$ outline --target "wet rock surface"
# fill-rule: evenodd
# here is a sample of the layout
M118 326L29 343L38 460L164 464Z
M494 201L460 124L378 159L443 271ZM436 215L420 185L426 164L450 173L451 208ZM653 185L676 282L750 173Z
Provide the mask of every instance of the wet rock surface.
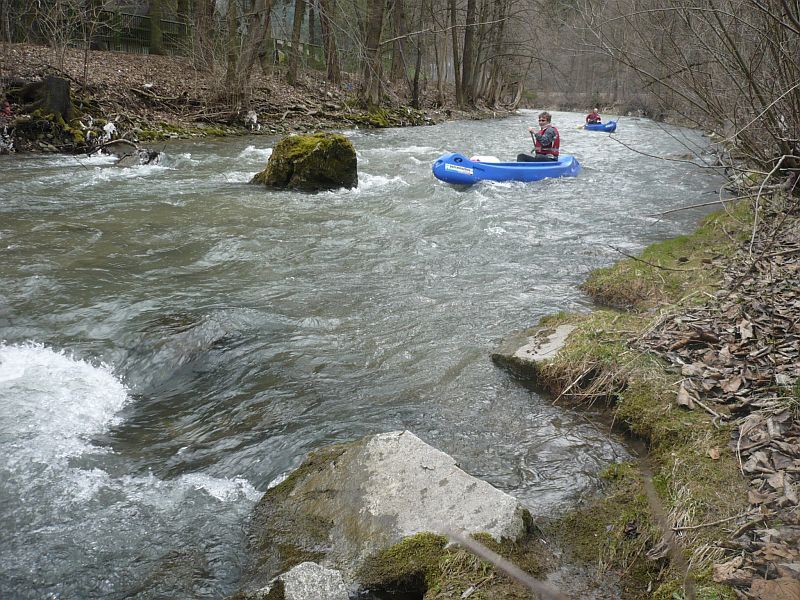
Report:
M301 562L310 561L341 571L346 584L353 584L356 573L368 558L410 536L422 532L484 532L497 539L517 540L527 533L529 516L516 499L459 469L450 456L428 445L407 430L376 435L348 444L326 448L314 454L285 481L267 492L255 508L251 533L252 566L243 589L258 589L274 577Z
M357 187L358 181L356 151L351 141L342 134L320 132L309 135L291 135L279 141L268 161L266 169L254 177L251 183L258 183L274 189L293 189L312 192L332 189Z

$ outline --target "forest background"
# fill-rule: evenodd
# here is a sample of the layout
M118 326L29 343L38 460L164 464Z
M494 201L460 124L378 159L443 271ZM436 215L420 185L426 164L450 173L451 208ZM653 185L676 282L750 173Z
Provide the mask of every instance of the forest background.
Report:
M127 97L130 111L146 104L195 122L243 124L255 113L267 121L292 114L306 122L325 121L307 117L331 111L333 120L356 110L372 116L367 125L398 124L396 119L380 119L381 111L401 108L425 111L505 111L527 106L586 111L593 106L619 114L637 114L703 128L724 139L731 165L743 160L773 175L797 172L800 149L800 0L648 0L183 0L0 0L0 94L8 92L16 82L49 73L67 75L79 90L91 89L95 96ZM122 76L138 64L146 66L144 79L161 77L163 90L145 81L127 81L102 68L124 57L125 68L115 69ZM48 50L20 51L22 43L47 46Z

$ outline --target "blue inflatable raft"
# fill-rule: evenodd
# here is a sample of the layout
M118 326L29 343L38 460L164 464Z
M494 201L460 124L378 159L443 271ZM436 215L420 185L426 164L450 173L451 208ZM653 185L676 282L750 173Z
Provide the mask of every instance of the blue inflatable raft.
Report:
M605 123L587 124L584 125L584 129L592 131L599 131L612 133L616 130L617 122L612 120Z
M473 161L458 153L447 153L435 160L432 166L433 175L441 180L451 184L470 185L482 180L501 181L520 181L527 182L536 181L547 178L570 177L576 176L580 170L580 164L575 157L567 155L561 155L557 161L539 162L485 162Z

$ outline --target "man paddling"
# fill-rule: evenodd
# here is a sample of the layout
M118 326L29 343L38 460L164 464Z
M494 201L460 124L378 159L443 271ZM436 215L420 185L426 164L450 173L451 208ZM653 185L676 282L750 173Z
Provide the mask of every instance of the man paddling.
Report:
M602 120L597 107L596 107L586 116L585 120L586 124L599 124Z
M534 141L534 156L522 153L517 155L517 162L530 162L557 161L559 156L560 138L557 128L551 124L551 117L550 113L545 111L539 114L538 119L540 129L537 132L533 127L529 127L529 131Z

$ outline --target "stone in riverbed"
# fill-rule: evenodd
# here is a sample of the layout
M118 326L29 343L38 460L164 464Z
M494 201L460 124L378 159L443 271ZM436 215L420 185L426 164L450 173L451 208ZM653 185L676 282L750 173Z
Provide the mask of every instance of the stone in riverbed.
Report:
M250 593L241 593L235 596L230 600L348 600L348 592L339 572L325 568L313 562L304 562L277 577L270 585Z
M267 491L254 510L251 535L251 568L245 584L246 588L261 587L267 581L300 562L311 561L341 571L346 584L353 583L357 571L369 557L419 532L488 533L496 539L518 540L527 533L530 516L516 499L459 469L452 457L430 446L408 431L397 431L373 436L352 443L328 447L314 453L282 483Z
M575 329L575 325L564 324L554 327L535 327L509 336L491 356L492 360L498 365L506 368L517 376L527 379L538 380L541 364L553 358L563 346L570 333Z
M340 134L322 132L309 135L292 135L283 139L276 145L264 171L254 176L250 183L259 183L271 188L284 189L294 189L311 192L332 189L358 187L357 162L355 150L349 139Z

